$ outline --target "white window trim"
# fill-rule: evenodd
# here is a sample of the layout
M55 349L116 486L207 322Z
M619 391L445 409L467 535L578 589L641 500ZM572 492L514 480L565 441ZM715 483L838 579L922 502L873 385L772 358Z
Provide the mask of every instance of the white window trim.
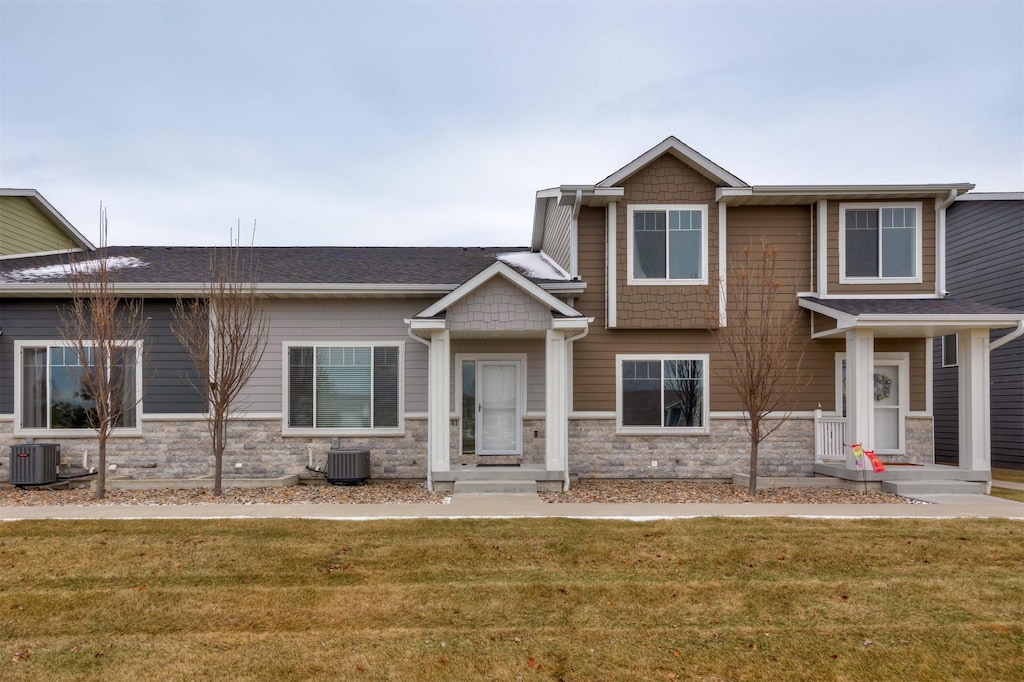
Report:
M897 365L899 374L899 446L897 450L887 449L874 449L875 454L890 455L903 455L906 451L906 420L910 412L910 352L874 352L873 357L873 366L878 364ZM846 417L842 414L843 396L843 367L847 354L839 351L835 356L835 415Z
M372 436L380 437L405 435L405 342L392 340L378 341L324 341L296 340L282 342L281 364L282 368L282 411L281 416L282 436L289 437L329 436L349 437ZM399 352L398 393L398 426L383 428L292 428L288 426L289 408L289 375L290 371L289 350L297 347L314 348L360 348L397 347Z
M75 347L71 342L59 340L15 340L14 345L14 416L13 435L22 437L73 438L96 437L96 431L92 429L29 428L22 427L23 414L23 352L25 348ZM138 340L116 342L118 346L134 347L136 355L135 372L136 395L139 399L135 407L136 413L135 427L117 427L111 432L110 437L138 437L142 435L143 409L143 370L142 366L143 352L143 341ZM47 353L47 382L49 386L50 374L49 353ZM95 346L95 342L86 342L87 346Z
M710 431L710 387L709 354L616 354L615 359L616 379L615 383L616 403L616 433L626 435L659 435L668 436L691 435L708 435ZM702 360L704 364L704 393L702 422L704 427L661 427L639 426L624 426L622 422L623 407L622 402L622 367L624 361L650 361L653 360L663 361L668 360Z
M632 204L627 206L627 221L626 232L627 284L645 286L695 286L708 284L709 237L708 216L708 207L705 203L701 205L691 204ZM668 211L699 211L701 215L701 267L702 277L694 279L657 279L635 278L633 269L634 259L634 212L666 212L666 229L668 224L667 215Z
M958 367L958 335L954 333L939 337L940 341L941 355L941 366L945 368ZM953 349L952 358L951 361L946 351L946 338L952 336L953 338Z
M919 202L872 202L868 203L839 203L839 284L914 284L923 282L923 204ZM885 277L880 275L876 277L846 277L845 222L846 210L867 210L884 208L914 208L916 217L915 262L915 277ZM882 245L881 230L881 221L879 221L879 271L881 271L881 251Z

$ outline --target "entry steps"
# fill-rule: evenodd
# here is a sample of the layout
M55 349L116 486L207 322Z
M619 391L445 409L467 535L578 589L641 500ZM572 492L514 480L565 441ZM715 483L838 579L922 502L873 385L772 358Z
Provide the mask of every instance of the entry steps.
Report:
M535 494L539 491L536 480L499 480L477 479L454 480L453 490L455 494Z
M882 481L881 486L881 491L908 497L914 497L920 495L956 494L985 494L987 485L983 482L947 480L895 480L891 481Z

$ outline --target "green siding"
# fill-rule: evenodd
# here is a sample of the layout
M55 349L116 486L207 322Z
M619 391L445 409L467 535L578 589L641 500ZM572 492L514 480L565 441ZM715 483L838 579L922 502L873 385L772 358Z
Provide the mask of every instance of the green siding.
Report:
M41 212L27 197L0 197L0 256L46 252L72 248L77 246L68 235Z

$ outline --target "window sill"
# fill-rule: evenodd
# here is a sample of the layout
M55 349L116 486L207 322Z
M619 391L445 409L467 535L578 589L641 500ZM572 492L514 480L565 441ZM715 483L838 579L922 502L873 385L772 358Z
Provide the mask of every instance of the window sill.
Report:
M648 428L640 427L625 427L619 426L616 430L616 435L627 436L672 436L676 437L683 436L690 436L705 437L710 435L710 429L706 428L664 428L652 427Z
M706 286L708 282L707 278L701 279L635 279L629 276L626 283L629 286Z
M406 433L404 427L396 429L292 429L286 428L282 429L282 438L301 437L305 438L318 437L338 438L404 437Z
M887 278L883 277L850 277L840 276L839 285L879 285L902 284L921 284L923 281L921 277L891 277Z
M89 429L23 429L15 428L12 434L17 437L44 439L73 439L88 438L97 439L96 431ZM133 429L116 429L107 437L116 439L121 438L139 438L143 436L141 428Z

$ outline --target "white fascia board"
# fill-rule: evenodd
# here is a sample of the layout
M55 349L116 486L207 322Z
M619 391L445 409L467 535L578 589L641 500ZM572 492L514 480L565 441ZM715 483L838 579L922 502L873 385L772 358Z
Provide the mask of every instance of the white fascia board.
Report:
M496 276L502 276L520 289L546 306L567 317L579 317L580 313L545 290L503 262L498 261L468 280L453 291L417 315L417 317L427 318L435 316L471 293L480 286Z
M585 329L589 328L589 324L593 323L594 318L580 317L575 317L571 318L554 318L552 321L552 328L556 330L572 330Z
M834 319L837 321L837 327L848 327L853 326L856 322L856 316L838 311L834 309L806 299L798 297L798 303L800 307L810 310Z
M81 253L85 253L84 249L75 247L75 248L53 250L44 252L22 253L6 255L0 256L0 261L5 260L40 257L54 255L67 255Z
M944 325L961 327L965 329L972 328L983 328L996 329L1014 327L1024 320L1024 315L1006 314L982 315L968 315L946 314L924 315L870 314L856 315L856 326L887 327L899 326L912 327L919 327Z
M35 189L12 189L0 188L0 196L21 197L29 199L31 203L39 209L53 222L64 231L82 248L86 250L95 250L95 246L87 239L65 218ZM28 255L38 255L36 254L24 254Z
M393 295L411 294L418 295L441 294L452 291L460 285L453 284L344 284L271 283L257 285L258 295L287 294L293 296L313 296L344 295L348 296L388 294ZM113 283L113 291L119 294L127 294L174 297L184 295L202 295L206 289L204 283ZM26 295L67 295L70 291L68 282L0 282L5 296Z
M604 179L598 183L596 187L609 187L619 185L621 181L631 176L648 164L665 153L669 152L700 170L708 177L712 179L718 184L733 187L746 187L747 183L737 177L673 136L670 136L660 143Z
M827 198L836 195L862 195L877 198L892 194L896 195L917 194L923 196L946 196L952 191L963 194L973 189L975 185L968 183L951 183L945 184L881 185L757 185L746 188L741 188L737 191L730 188L720 188L721 197L726 199L732 196L806 196Z
M443 319L435 318L410 318L403 321L415 330L444 330L447 322Z
M956 201L1024 201L1024 192L969 192L971 193L961 195L956 198Z

